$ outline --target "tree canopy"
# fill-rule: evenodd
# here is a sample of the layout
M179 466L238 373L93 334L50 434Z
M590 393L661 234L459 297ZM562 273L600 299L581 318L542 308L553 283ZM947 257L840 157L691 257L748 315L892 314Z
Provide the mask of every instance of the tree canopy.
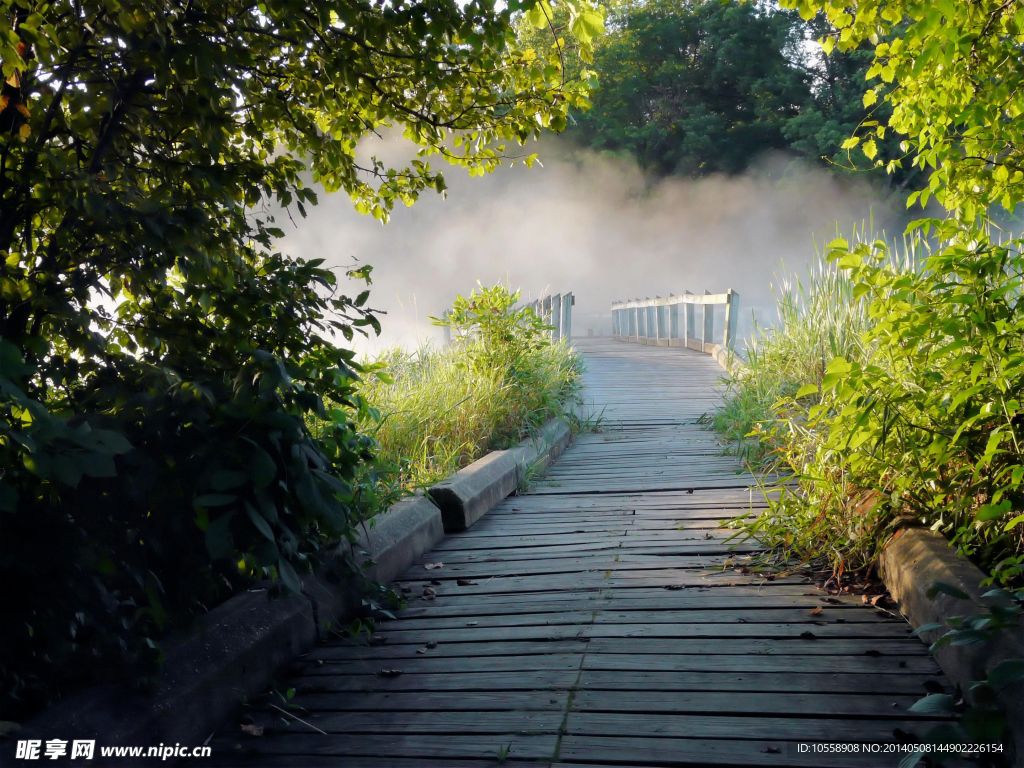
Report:
M2 706L22 712L53 693L52 683L73 684L106 665L135 670L158 658L154 638L259 577L295 590L322 546L347 536L372 502L372 485L360 484L355 467L372 457L373 441L357 433L351 417L358 366L339 340L379 327L364 292L352 298L338 294L338 279L320 260L298 262L276 253L271 205L299 215L318 200L307 179L350 195L357 209L385 221L395 202L410 204L426 189L444 190L443 177L427 161L432 154L479 174L497 166L507 143L521 144L548 128L561 128L568 110L583 103L590 83L586 66L567 78L559 55L539 56L518 46L510 24L519 11L544 17L555 9L532 2L364 0L0 0L0 48L4 80L0 113L0 508L2 516ZM355 160L361 138L395 125L422 150L404 169ZM602 14L581 0L560 4L583 56L601 27ZM349 274L369 281L368 266Z
M864 45L826 55L815 41L833 30L825 14L814 14L805 22L796 12L751 2L710 0L612 0L607 3L609 33L595 43L594 66L601 79L590 110L572 110L567 135L580 144L601 151L630 154L644 169L657 174L699 175L743 172L764 152L777 151L826 165L838 173L868 171L876 182L899 188L915 185L920 174L909 166L890 175L875 168L859 148L843 149L843 144L865 119L887 115L888 104L874 110L863 105L864 78L873 56ZM899 139L886 137L886 150L898 154ZM540 48L550 44L545 39L532 40L528 29L525 38Z

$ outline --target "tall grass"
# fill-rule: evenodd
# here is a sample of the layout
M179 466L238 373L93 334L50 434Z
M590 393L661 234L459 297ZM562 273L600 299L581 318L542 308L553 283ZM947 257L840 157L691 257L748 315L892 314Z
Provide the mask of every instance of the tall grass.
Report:
M405 489L430 486L492 450L515 444L551 418L570 412L580 389L581 361L567 344L542 345L530 351L522 369L528 369L529 376L512 376L502 366L486 367L472 364L479 358L479 342L469 341L442 348L427 344L413 351L395 347L379 355L374 366L384 376L368 376L359 393L373 409L364 413L360 427L379 442L378 462Z
M925 525L946 535L957 548L1003 584L1024 584L1024 462L1021 458L1021 402L1024 398L1024 316L1020 311L1024 281L1024 241L992 242L981 237L964 243L936 240L926 260L917 258L922 239L906 240L901 250L882 240L832 243L828 261L818 260L804 280L783 281L777 293L779 324L756 335L748 344L748 365L732 374L725 403L712 422L758 470L788 477L781 498L756 518L736 522L747 534L769 545L780 561L826 561L838 572L868 568L886 541L905 525Z
M829 361L837 357L865 364L871 359L871 350L865 347L863 334L873 326L866 298L855 290L856 284L849 271L828 262L816 248L815 258L807 268L805 277L787 274L783 263L772 288L778 317L776 325L766 328L756 327L746 343L746 365L737 367L730 377L723 406L716 411L712 421L714 428L730 441L739 455L754 466L767 467L773 463L775 444L766 437L764 427L778 420L774 406L782 400L792 398L803 386L812 385L821 388ZM917 270L918 256L914 242L904 241L904 247L891 261L901 271ZM864 237L862 231L853 233L858 241Z
M836 356L862 360L866 357L861 339L870 322L865 301L854 296L853 285L847 272L827 263L819 257L809 268L805 279L784 275L773 288L779 320L772 328L755 328L747 344L747 366L738 367L730 378L724 405L714 414L713 427L732 442L740 455L756 466L771 460L771 444L760 439L759 428L775 420L773 406L782 399L792 397L803 385L814 384L820 387L828 362Z

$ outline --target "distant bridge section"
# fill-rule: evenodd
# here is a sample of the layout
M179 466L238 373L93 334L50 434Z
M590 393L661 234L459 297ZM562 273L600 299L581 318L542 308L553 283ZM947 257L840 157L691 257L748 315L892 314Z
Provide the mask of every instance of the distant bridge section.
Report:
M707 291L702 295L686 292L680 295L615 302L611 305L613 338L652 346L683 347L713 355L725 366L724 359L733 353L739 312L739 294L730 288L726 293L712 294ZM715 339L715 308L718 304L724 306L724 322L720 337Z

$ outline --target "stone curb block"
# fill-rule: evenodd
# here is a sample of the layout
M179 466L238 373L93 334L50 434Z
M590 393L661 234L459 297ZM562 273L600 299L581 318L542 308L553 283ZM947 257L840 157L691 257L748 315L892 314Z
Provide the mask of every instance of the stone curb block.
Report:
M553 419L543 426L536 437L525 440L516 448L492 452L432 487L428 493L440 508L445 532L456 532L466 530L503 499L513 492L525 477L529 468L535 465L546 466L563 451L571 436L571 430L565 420Z
M177 744L193 746L200 744L235 711L243 698L265 691L277 670L314 645L316 634L311 603L299 594L272 600L264 589L237 594L199 620L187 637L169 641L156 691L148 696L117 684L101 685L68 697L29 723L15 739L96 739L98 746ZM8 740L4 749L14 749L13 740Z
M145 695L115 684L94 687L73 695L42 713L3 745L3 752L13 751L16 739L97 739L97 746L177 744L197 746L233 715L243 700L266 691L276 672L316 644L318 633L355 616L363 604L356 579L334 576L329 566L324 573L303 581L303 594L270 599L265 590L250 591L234 596L199 620L188 636L166 642L166 657L154 695ZM424 497L414 497L397 502L360 536L356 548L375 562L366 572L371 579L388 582L443 538L440 511ZM72 762L46 761L58 765Z
M403 499L390 507L388 511L374 519L374 524L359 539L368 558L374 563L367 571L368 577L381 583L391 582L417 560L419 556L433 548L444 536L441 513L438 507L426 496L414 496Z
M986 575L972 563L961 557L941 534L924 528L906 528L887 544L880 558L881 577L901 610L915 628L931 623L945 623L945 619L982 612L992 602L981 596L987 589L979 587ZM934 655L943 672L967 694L969 682L985 679L990 668L1004 659L1024 659L1024 640L1020 633L1004 632L989 642L942 646ZM1000 692L997 699L1006 712L1012 746L1016 755L1015 765L1021 765L1024 754L1024 685L1017 683ZM930 600L926 593L936 581L948 584L966 593L970 602L940 593ZM934 631L921 634L926 643L934 642L944 632Z

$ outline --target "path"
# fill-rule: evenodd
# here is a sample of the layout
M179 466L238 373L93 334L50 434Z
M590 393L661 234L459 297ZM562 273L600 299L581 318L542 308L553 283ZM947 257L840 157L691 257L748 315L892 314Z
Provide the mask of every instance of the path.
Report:
M408 607L378 629L386 645L355 648L338 643L317 648L300 662L294 701L306 710L298 715L325 733L257 711L256 724L271 726L261 738L241 737L233 724L215 741L220 762L243 765L448 768L493 765L507 748L506 765L649 765L896 766L902 754L828 756L798 752L798 741L893 741L895 729L923 733L929 726L906 712L926 691L924 683L943 683L937 667L905 622L862 604L858 596L827 597L801 576L774 580L714 568L748 550L728 550L718 520L765 506L730 457L722 456L714 435L695 422L717 402L720 370L710 357L686 350L646 347L598 338L576 341L588 361L587 395L604 415L602 432L582 435L529 494L508 498L467 532L449 536L400 579L409 594ZM432 600L421 599L426 586L437 592ZM444 567L427 571L422 564L439 562Z

